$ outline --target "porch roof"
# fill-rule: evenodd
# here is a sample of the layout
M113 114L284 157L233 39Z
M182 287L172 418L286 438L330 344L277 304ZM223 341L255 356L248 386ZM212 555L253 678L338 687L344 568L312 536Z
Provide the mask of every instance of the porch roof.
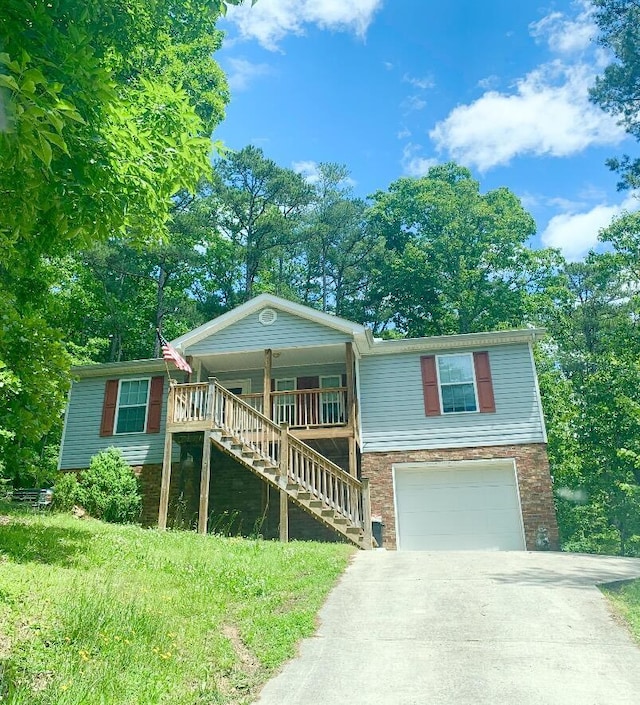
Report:
M359 349L366 349L373 341L371 331L363 325L292 302L270 294L261 294L236 308L171 341L172 346L184 353L187 348L216 333L244 318L267 307L286 312L299 317L351 336Z

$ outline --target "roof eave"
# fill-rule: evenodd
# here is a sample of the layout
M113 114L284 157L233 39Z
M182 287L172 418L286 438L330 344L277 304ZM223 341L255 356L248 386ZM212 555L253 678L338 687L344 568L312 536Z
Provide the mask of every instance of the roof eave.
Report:
M388 354L407 352L433 351L466 348L473 348L511 344L520 344L525 343L532 344L543 337L547 331L542 328L529 328L512 330L438 336L423 338L400 339L380 341L374 340L368 351L364 352L365 355Z

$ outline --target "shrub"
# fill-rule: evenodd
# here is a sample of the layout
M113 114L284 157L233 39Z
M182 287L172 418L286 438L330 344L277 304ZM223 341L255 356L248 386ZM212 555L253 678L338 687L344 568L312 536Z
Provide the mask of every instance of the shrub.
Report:
M75 473L67 472L59 475L57 480L54 485L53 506L56 509L62 511L70 511L79 501L79 486L77 477Z
M135 521L139 518L141 506L141 497L137 480L131 468L123 458L120 451L115 448L110 448L93 456L88 469L80 474L79 483L79 501L91 516L113 523L123 523Z

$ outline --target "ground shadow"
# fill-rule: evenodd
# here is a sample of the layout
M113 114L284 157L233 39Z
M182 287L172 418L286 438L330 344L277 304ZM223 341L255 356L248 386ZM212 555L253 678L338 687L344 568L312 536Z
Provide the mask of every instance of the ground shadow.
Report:
M534 586L546 586L555 585L563 587L588 588L626 582L640 578L640 560L632 558L579 554L557 553L548 555L548 560L540 560L536 566L513 565L505 566L504 570L491 576L495 582L505 584L522 584Z
M85 553L91 540L91 533L82 527L69 528L45 526L17 521L10 518L8 522L0 524L0 557L5 556L17 563L35 562L45 564L64 566L68 566L74 563L76 556Z

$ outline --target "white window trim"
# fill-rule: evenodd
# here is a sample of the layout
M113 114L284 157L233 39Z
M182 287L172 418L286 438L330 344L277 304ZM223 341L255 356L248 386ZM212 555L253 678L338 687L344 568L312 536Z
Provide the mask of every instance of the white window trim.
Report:
M133 435L137 435L146 433L150 401L150 391L151 377L140 377L138 378L133 378L119 379L117 400L116 401L116 411L113 434L118 436ZM133 382L136 381L147 381L147 400L145 406L145 415L143 428L141 431L121 432L117 432L120 410L120 401L122 382Z
M293 391L297 391L297 380L294 376L294 378L276 378L274 384L275 388L274 391L282 392ZM293 388L286 390L278 390L278 382L293 382Z
M228 390L234 387L240 387L242 390L242 395L251 393L251 380L247 378L247 379L220 380L218 380L221 386Z
M475 368L475 361L472 353L449 353L451 354L440 355L436 355L436 376L438 384L439 403L440 403L441 414L447 416L465 414L475 414L480 413L479 402ZM459 357L464 356L471 358L471 365L476 408L475 410L461 411L445 411L442 396L442 384L440 379L439 362L440 358L454 357L453 356ZM445 383L445 386L456 386L453 384ZM467 383L458 383L461 384L469 384Z
M321 424L332 423L324 418L324 404L337 404L339 412L339 414L343 420L339 423L343 423L346 416L346 412L344 398L341 392L322 392L323 386L323 380L330 379L338 379L338 383L335 387L342 387L342 375L338 373L330 375L323 375L319 376L320 397L320 409ZM337 399L325 401L325 395L337 395ZM335 388L331 386L325 389L330 389Z

